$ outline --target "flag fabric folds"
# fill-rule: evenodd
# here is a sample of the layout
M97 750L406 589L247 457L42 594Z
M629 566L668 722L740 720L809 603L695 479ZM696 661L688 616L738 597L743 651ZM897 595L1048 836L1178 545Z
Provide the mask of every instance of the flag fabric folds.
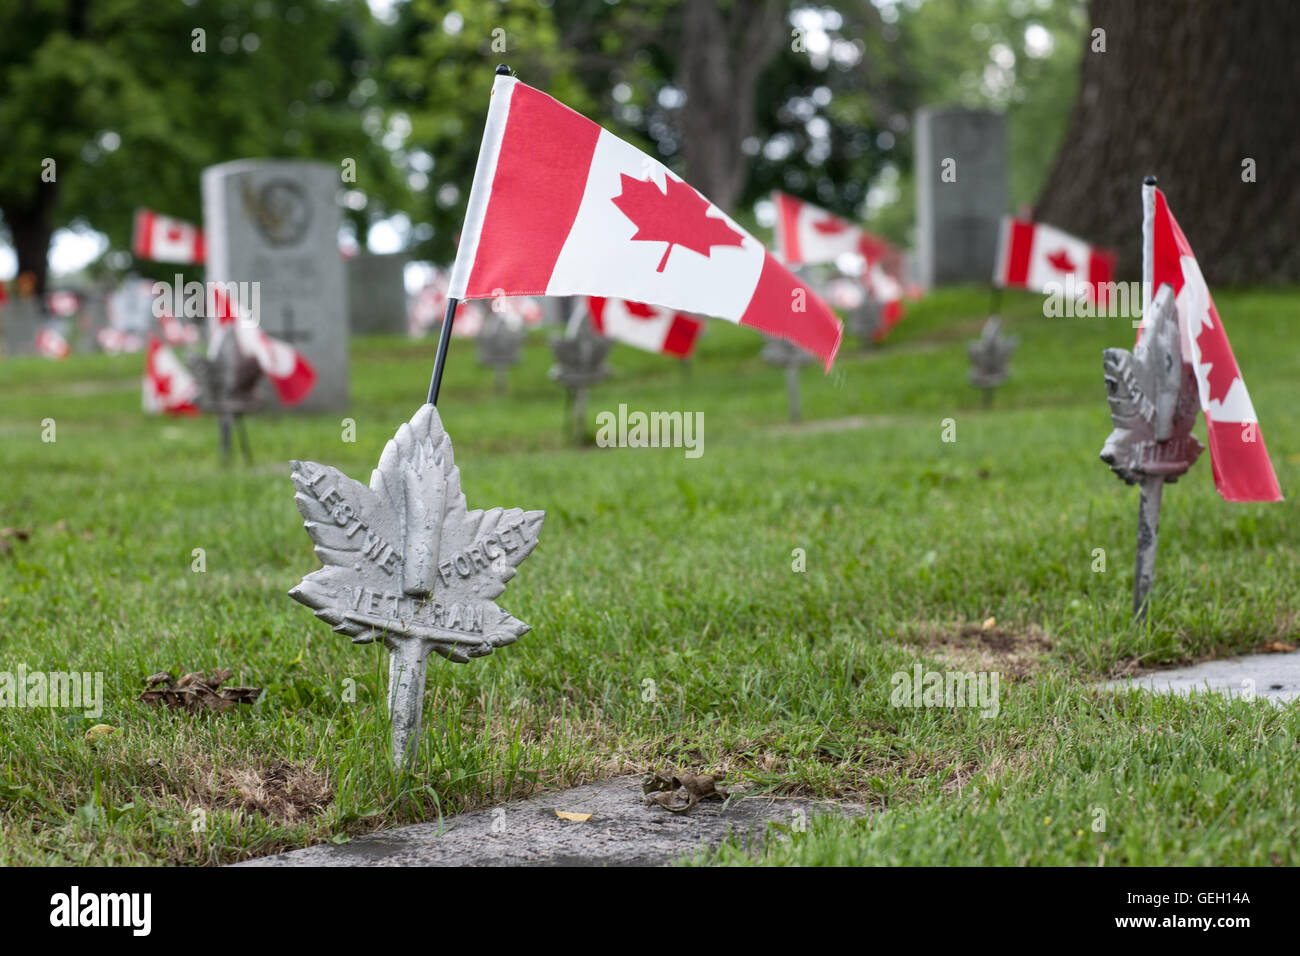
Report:
M1172 214L1162 192L1153 185L1144 185L1144 278L1152 295L1163 283L1173 286L1184 362L1190 363L1196 377L1201 407L1206 420L1213 474L1217 490L1226 501L1245 502L1282 500L1280 488L1258 424L1256 414L1220 318L1190 244Z
M691 354L703 325L698 319L674 310L615 298L589 297L588 302L594 328L608 338L650 352L686 358Z
M873 337L879 342L903 317L904 270L902 253L889 242L822 208L777 190L773 195L777 216L775 235L778 255L790 268L834 262L847 254L860 256L864 263L860 281L873 301L880 305L882 321Z
M829 307L801 280L786 269L751 235L660 163L550 97L509 76L497 77L448 294L461 300L523 295L589 295L620 298L723 319L792 341L820 357L828 370L838 350L843 328Z

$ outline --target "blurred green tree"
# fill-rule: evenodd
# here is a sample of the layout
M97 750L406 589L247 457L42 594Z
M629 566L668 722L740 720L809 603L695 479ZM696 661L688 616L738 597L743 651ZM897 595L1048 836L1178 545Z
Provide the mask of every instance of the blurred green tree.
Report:
M385 111L377 105L376 61L369 51L381 31L364 0L198 0L162 3L151 0L25 0L5 5L0 25L0 210L21 271L31 271L44 289L50 238L56 228L84 223L107 234L114 249L128 248L133 209L142 205L197 222L200 218L199 173L209 164L250 156L313 157L333 162L355 159L358 182L349 188L349 214L363 234L366 223L405 198L405 186L383 142ZM138 263L145 274L171 274L173 267Z

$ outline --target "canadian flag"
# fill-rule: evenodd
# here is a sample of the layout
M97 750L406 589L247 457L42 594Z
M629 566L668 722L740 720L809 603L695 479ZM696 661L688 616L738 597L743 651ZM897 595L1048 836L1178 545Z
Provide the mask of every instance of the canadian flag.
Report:
M46 325L38 331L35 338L35 345L37 352L47 358L58 360L66 359L70 354L70 347L64 336L55 328Z
M999 288L1022 288L1037 292L1049 292L1049 283L1063 286L1068 275L1089 295L1096 296L1094 284L1113 281L1115 254L1111 251L1097 247L1054 227L1006 215L1001 222L993 282Z
M821 299L724 213L658 162L548 96L508 76L497 75L449 292L453 298L481 299L504 295L589 295L619 297L724 319L793 341L822 358L828 371L843 337L841 323Z
M879 341L902 319L904 287L902 279L903 261L901 252L887 241L820 207L779 191L772 194L777 210L777 226L775 232L777 251L782 260L791 267L832 262L847 254L860 255L864 261L861 283L871 298L881 306L881 323L874 337Z
M1282 500L1280 488L1259 427L1256 414L1218 313L1188 241L1170 211L1163 194L1156 186L1144 183L1144 280L1146 289L1154 290L1164 283L1173 286L1184 362L1190 363L1197 379L1200 403L1205 416L1216 488L1225 500L1241 502Z
M146 208L138 208L135 214L133 226L132 252L137 258L157 262L185 264L202 264L206 256L202 231L197 225L158 214Z
M215 359L219 353L223 335L233 333L240 352L255 359L262 371L271 380L283 405L290 406L302 401L311 391L316 381L316 373L313 367L299 351L290 344L269 336L242 314L242 310L220 290L212 289L212 313L218 320L209 343L209 357Z
M199 387L193 376L172 350L161 342L156 335L151 334L148 339L142 389L142 403L144 411L151 414L196 415L199 411L195 403L199 393Z
M902 299L904 294L904 287L897 277L886 269L882 261L868 264L864 272L863 282L873 300L880 304L880 322L873 334L873 341L881 342L903 317Z
M650 352L686 358L691 354L703 325L702 321L671 309L615 298L589 297L588 302L595 329L606 337Z

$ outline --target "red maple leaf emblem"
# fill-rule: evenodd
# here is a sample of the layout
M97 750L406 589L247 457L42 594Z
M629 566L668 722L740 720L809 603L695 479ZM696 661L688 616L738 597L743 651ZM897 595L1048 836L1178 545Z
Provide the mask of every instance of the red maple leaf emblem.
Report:
M160 396L168 396L171 391L171 375L163 375L155 373L154 379L155 391Z
M1209 399L1222 402L1226 397L1232 384L1239 376L1239 372L1227 341L1226 336L1216 321L1217 317L1212 310L1208 315L1210 323L1202 326L1197 338L1201 364L1209 364L1210 368L1205 376L1209 391Z
M628 314L634 316L647 319L656 317L656 311L650 306L642 303L627 301L625 304L625 309Z
M621 174L622 193L611 200L639 229L631 238L635 241L661 241L669 243L656 270L662 274L674 245L680 245L706 257L710 255L711 248L718 245L743 246L743 236L732 229L720 218L709 216L710 203L684 182L667 177L667 192L662 194L652 179L638 180L626 174Z
M1047 260L1056 270L1066 273L1072 273L1075 269L1075 265L1069 257L1064 249L1060 249L1048 256Z
M826 219L816 221L811 224L813 229L819 233L825 235L832 235L844 232L850 227L847 224L832 216L828 216Z

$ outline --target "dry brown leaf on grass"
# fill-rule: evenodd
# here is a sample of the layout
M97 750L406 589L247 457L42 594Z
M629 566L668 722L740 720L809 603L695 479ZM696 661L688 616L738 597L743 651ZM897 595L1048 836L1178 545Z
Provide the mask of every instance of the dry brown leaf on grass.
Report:
M221 687L234 673L228 668L218 668L205 675L203 671L187 673L178 681L168 672L159 672L146 678L147 689L137 699L146 703L195 712L205 709L224 713L240 703L252 705L264 691L259 687Z
M559 819L574 822L587 822L592 818L593 814L589 813L580 813L556 810L556 815Z
M703 799L724 800L728 795L717 786L726 774L673 774L656 771L643 779L642 788L650 803L674 813L686 812Z
M1262 650L1266 653L1290 653L1297 650L1296 645L1280 640L1274 640L1264 644Z

